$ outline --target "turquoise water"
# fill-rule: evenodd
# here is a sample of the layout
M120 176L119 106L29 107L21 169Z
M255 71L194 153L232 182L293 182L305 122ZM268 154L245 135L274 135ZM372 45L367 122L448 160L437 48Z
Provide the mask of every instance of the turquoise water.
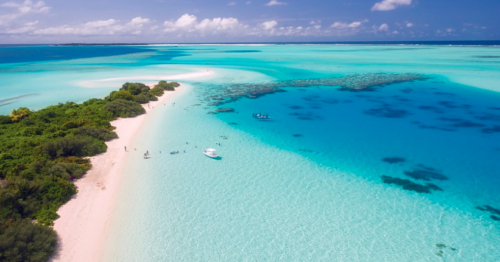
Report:
M105 86L84 87L84 81L139 75L178 74L211 69L215 72L214 76L186 81L191 86L174 96L175 106L168 104L153 111L130 147L139 151L130 154L103 254L103 261L440 261L496 261L500 254L500 222L493 220L494 213L476 209L485 205L500 209L500 160L500 94L498 88L500 65L497 47L483 47L270 45L266 46L206 46L144 47L147 51L114 56L0 65L2 77L0 83L4 87L12 83L26 88L6 89L1 99L32 93L39 95L16 99L14 103L0 107L3 113L10 112L9 106L45 105L62 101L54 93L67 93L66 98L81 101L93 96L103 96L121 83L110 82ZM346 92L330 86L280 87L285 91L251 99L242 97L236 101L216 106L211 105L214 95L229 95L226 91L236 85L249 90L285 80L340 77L355 74L360 79L371 73L417 73L431 78L425 80L390 84L371 92ZM382 182L382 176L405 179L424 186L431 183L441 189L420 193ZM207 147L217 148L222 159L213 161L200 153ZM269 113L271 120L252 119L252 113ZM217 107L234 109L235 113L211 114ZM52 84L29 85L33 79L52 80ZM394 165L382 160L389 157L405 160ZM140 156L145 149L152 153L151 159L145 160ZM425 175L431 173L439 178L416 179L416 175ZM169 155L172 150L180 150L180 155Z

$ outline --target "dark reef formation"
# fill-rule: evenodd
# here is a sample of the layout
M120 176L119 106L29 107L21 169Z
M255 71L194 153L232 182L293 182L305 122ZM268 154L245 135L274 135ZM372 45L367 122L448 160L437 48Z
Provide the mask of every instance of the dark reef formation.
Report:
M408 191L413 191L419 193L432 193L432 191L442 191L442 189L435 185L430 183L424 185L413 182L410 180L406 179L402 179L394 177L387 176L383 175L385 176L381 176L383 182L387 184L394 184L399 186Z
M299 120L322 120L323 118L311 112L307 112L309 113L291 113L288 115L294 116Z
M417 180L422 180L426 181L437 180L443 181L444 180L448 180L448 177L445 176L439 173L436 169L421 165L417 168L412 171L404 171L404 174L407 176Z
M460 105L455 103L456 102L448 101L440 101L437 103L441 106L445 107L449 109L458 109L456 108L463 109L468 109L472 108L472 106L467 104Z
M445 92L435 92L433 93L437 95L450 96L455 96L456 94Z
M444 111L437 107L431 106L421 106L417 108L419 108L419 109L427 111L430 111L437 114L441 114L445 112Z
M361 92L364 91L374 91L379 87L387 86L387 85L406 82L421 81L429 79L429 78L419 74L406 73L400 74L375 74L356 74L340 77L328 78L306 79L291 80L261 83L248 83L220 85L213 85L214 88L210 88L206 90L203 96L206 103L211 106L218 106L227 103L233 102L241 98L245 97L253 99L258 98L262 96L279 92L285 92L284 88L299 88L303 90L308 87L331 86L338 86L341 91ZM334 100L325 100L321 102L330 104L339 102Z
M452 122L451 126L456 127L471 128L480 127L484 127L484 125L482 124L476 123L468 120L455 118L449 118L443 117L438 119L441 121L448 122Z
M355 74L342 77L332 78L307 79L301 80L290 80L281 82L282 86L293 87L329 86L340 86L339 90L344 91L358 92L363 91L375 91L377 86L379 87L391 84L424 80L430 79L429 78L419 74L406 73L400 74L381 74L369 73L367 74Z
M483 211L489 212L493 214L494 215L500 215L500 210L492 207L488 205L484 205L486 206L481 207L483 206L477 206L476 209Z
M429 189L433 190L438 191L443 191L443 189L436 185L432 183L427 183L425 184Z
M443 127L427 125L418 123L414 123L417 124L418 124L420 128L425 129L441 130L442 131L453 132L457 130L455 129L447 128Z
M482 113L478 116L476 116L476 119L480 120L491 121L500 123L500 115L497 115L489 113Z
M395 109L385 106L383 106L383 107L371 109L364 111L365 114L374 116L378 117L389 118L402 118L412 114L405 110Z
M406 88L398 90L401 91L403 93L408 94L413 92L413 89L409 88Z
M382 161L390 164L394 164L404 162L406 161L406 159L401 157L385 157L387 158L383 158Z
M490 218L495 221L500 221L500 210L492 207L488 205L484 205L486 206L477 206L476 209L487 212L491 213Z
M496 133L500 133L500 126L494 126L490 128L485 128L481 130L482 133L489 134Z

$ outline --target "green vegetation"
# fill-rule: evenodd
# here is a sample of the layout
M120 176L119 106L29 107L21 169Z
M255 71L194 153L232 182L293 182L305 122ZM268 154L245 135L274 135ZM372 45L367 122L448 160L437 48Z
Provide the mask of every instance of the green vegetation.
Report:
M59 207L70 199L78 191L71 181L82 177L91 167L88 157L105 152L107 148L105 142L118 137L109 122L119 117L132 117L146 113L140 104L155 100L166 90L170 90L179 84L162 81L152 89L141 83L125 83L119 91L113 91L105 99L91 99L81 104L69 102L48 107L38 111L31 111L27 108L14 109L10 116L0 116L0 261L47 261L56 249L57 237L51 226L58 217L56 212Z
M166 91L175 91L175 88L178 87L179 87L179 83L175 82L171 82L167 83L166 81L158 81L160 82L156 85L154 86L156 87L158 86L163 88Z
M164 95L164 91L175 91L175 87L180 85L176 82L171 82L161 81L151 89L144 84L140 83L128 83L123 84L119 91L112 92L109 96L104 99L107 101L112 101L119 100L134 101L138 103L143 104L147 103L151 101L158 101L157 97ZM18 114L25 113L23 111Z

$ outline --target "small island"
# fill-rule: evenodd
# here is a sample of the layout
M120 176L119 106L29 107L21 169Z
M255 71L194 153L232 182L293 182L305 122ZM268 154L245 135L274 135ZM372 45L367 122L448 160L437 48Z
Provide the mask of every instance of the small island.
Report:
M118 138L110 122L119 118L133 117L146 113L142 105L156 100L167 91L173 91L180 85L175 82L161 81L152 88L142 83L125 83L118 91L114 91L102 99L91 99L79 104L71 102L61 103L36 111L32 111L25 107L13 110L11 114L0 116L0 261L47 261L56 250L57 240L56 232L52 229L53 221L59 217L57 213L58 208L72 198L78 192L73 181L85 175L92 167L89 157L106 152L107 148L105 142Z

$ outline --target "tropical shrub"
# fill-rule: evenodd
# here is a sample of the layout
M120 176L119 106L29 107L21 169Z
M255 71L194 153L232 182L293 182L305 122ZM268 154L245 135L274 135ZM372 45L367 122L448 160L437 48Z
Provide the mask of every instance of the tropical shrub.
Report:
M133 117L145 113L145 109L139 104L135 102L119 99L117 100L113 100L105 105L104 109L112 113L114 117Z

